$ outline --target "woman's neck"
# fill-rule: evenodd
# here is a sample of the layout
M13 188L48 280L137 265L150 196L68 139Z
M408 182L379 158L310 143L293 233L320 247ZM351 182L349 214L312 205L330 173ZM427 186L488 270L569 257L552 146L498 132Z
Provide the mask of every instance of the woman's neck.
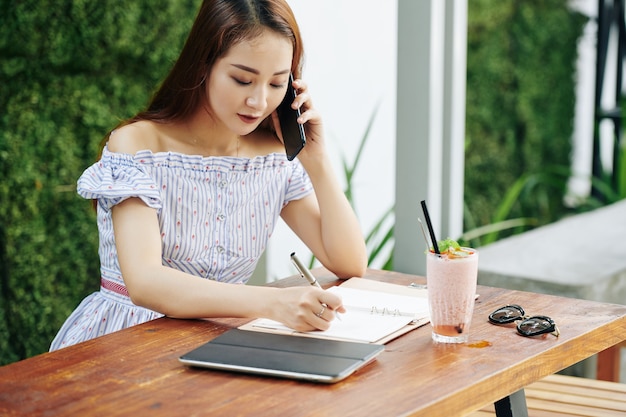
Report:
M241 140L239 136L224 126L215 122L204 110L202 110L186 120L170 125L171 129L171 138L187 153L199 154L205 156L239 156L239 151Z

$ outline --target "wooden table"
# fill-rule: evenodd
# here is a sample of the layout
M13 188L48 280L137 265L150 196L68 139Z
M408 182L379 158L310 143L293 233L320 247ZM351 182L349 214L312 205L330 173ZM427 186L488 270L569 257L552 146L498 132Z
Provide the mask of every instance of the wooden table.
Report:
M460 416L515 393L525 386L625 340L626 336L626 306L616 305L479 286L480 297L477 302L468 345L437 345L432 343L430 326L425 326L388 343L385 350L376 360L342 382L328 385L188 368L178 362L177 357L230 329L245 323L243 319L181 320L163 318L51 353L47 353L0 368L0 416L70 415L75 416L246 416L392 416L396 415L433 416ZM552 317L560 327L561 337L527 338L519 336L513 328L488 324L487 317L492 310L509 303L521 304L529 314L544 314ZM423 278L399 273L369 270L367 278L407 285L413 282L423 283ZM336 284L336 280L324 269L313 271L324 286ZM292 277L272 284L276 286L306 285L300 277Z

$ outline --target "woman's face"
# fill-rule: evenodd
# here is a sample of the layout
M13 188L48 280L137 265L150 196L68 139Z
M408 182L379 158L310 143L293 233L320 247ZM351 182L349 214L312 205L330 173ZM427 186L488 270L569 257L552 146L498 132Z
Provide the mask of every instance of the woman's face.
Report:
M262 35L249 41L243 41L233 46L224 57L217 60L210 73L206 91L211 111L217 121L236 134L245 135L255 130L261 122L275 110L285 96L292 60L292 45L290 40L269 30L265 30Z

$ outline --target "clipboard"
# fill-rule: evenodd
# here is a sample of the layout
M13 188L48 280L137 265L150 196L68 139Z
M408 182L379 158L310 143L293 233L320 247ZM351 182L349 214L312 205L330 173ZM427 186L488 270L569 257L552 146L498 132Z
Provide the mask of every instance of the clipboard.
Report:
M384 344L404 334L427 324L430 320L428 306L427 289L411 287L360 278L351 278L339 286L329 288L328 291L336 291L344 300L344 305L349 313L341 315L341 321L333 320L330 330L324 331L300 332L289 328L278 322L262 318L254 320L239 327L243 330L263 332L304 337L378 344Z

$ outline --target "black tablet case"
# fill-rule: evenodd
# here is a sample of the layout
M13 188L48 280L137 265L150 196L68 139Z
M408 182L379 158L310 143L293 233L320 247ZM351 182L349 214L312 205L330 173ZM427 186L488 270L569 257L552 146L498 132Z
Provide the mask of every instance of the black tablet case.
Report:
M384 350L384 346L375 344L340 341L232 329L203 345L180 357L180 361L187 365L213 369L297 379L319 382L332 383L342 380L372 360Z

